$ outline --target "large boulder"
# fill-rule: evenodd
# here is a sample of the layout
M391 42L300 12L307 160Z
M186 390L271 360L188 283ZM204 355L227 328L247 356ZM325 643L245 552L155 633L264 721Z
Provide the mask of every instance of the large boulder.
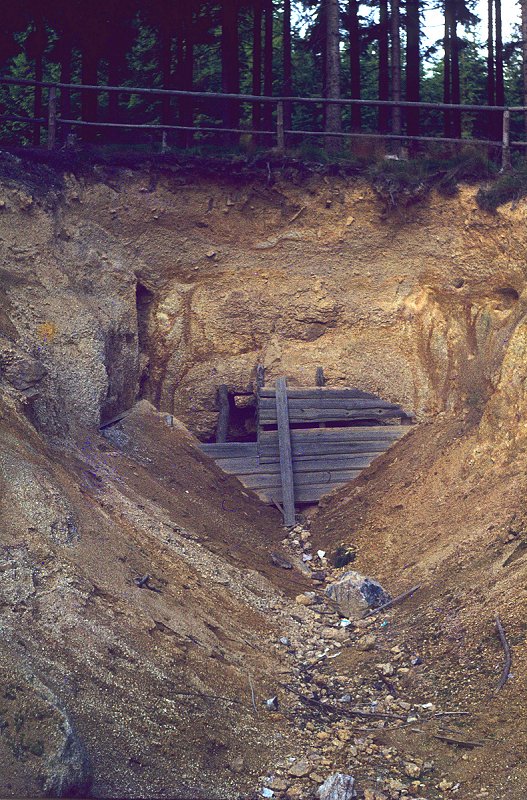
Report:
M327 597L334 602L340 614L350 619L361 619L369 609L376 608L389 601L391 597L378 582L355 571L347 571L338 580L328 586L326 590Z

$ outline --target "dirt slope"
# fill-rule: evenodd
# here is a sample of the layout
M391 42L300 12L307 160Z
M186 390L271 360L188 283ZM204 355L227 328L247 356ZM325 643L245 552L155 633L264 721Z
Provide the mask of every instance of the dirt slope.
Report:
M490 403L482 424L449 418L420 426L353 485L326 500L313 521L315 545L329 548L344 542L357 547L356 569L376 576L396 595L419 583L422 588L410 599L378 619L373 627L377 645L368 658L354 656L346 665L366 671L384 658L394 644L419 655L423 665L409 671L404 684L410 698L425 697L439 708L468 714L446 718L446 735L483 743L482 747L464 748L434 740L435 728L408 733L405 744L416 756L434 759L455 783L460 782L459 797L521 800L525 795L527 768L523 755L527 744L527 728L524 705L527 659L526 623L527 607L527 520L525 514L527 455L519 425L504 430L498 411L502 400L498 393ZM513 652L512 676L501 691L496 691L505 658L495 627L496 614L500 616ZM507 410L522 420L524 404L517 393ZM400 733L390 741L402 743Z
M95 797L233 797L253 784L262 764L271 759L280 743L280 726L252 711L248 674L261 698L281 664L269 640L277 638L272 610L283 588L290 594L306 584L305 579L271 566L269 552L280 547L279 514L260 505L201 456L190 436L178 427L169 430L162 417L143 405L104 438L92 432L79 442L80 448L51 449L4 404L0 421L2 552L2 650L9 654L8 667L3 667L0 718L8 725L0 739L0 796L36 795L56 784L56 755L62 745L53 723L59 714L66 713L79 752L88 754L85 765L72 767L59 793L69 794L90 784ZM45 696L50 718L46 724L37 722ZM147 574L152 589L138 587L133 580Z

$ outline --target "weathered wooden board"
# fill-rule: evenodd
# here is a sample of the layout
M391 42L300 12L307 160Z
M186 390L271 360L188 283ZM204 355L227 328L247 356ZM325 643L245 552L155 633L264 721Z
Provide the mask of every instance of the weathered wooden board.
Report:
M291 440L293 444L305 442L322 441L372 441L392 437L396 439L408 432L408 427L397 425L370 425L366 426L329 428L321 429L291 429ZM260 445L271 444L278 444L277 431L262 431L260 439Z
M335 389L327 387L316 387L294 388L288 387L288 399L311 398L322 398L330 396L337 398L351 398L380 399L374 394L351 388ZM275 398L275 389L272 387L265 387L260 390L258 394L260 398Z
M314 422L335 422L357 420L363 419L380 421L384 419L394 418L403 416L404 412L386 408L376 407L361 409L339 408L294 408L289 410L289 419L290 423ZM271 425L276 424L276 414L270 409L260 409L259 418L260 425Z
M304 409L351 409L349 410L358 409L383 408L405 413L399 405L383 401L377 398L372 399L354 398L345 399L333 398L314 398L300 399L288 398L288 404L290 415L293 410ZM270 411L275 412L275 405L274 398L261 398L259 402L259 408L263 411Z
M284 525L288 527L295 525L295 499L293 479L292 454L290 432L290 423L288 409L287 387L285 378L279 378L276 382L276 418L278 429L282 492L282 503L284 511Z
M212 458L238 458L257 457L258 453L258 446L256 442L243 443L237 442L229 442L227 443L204 443L200 445L200 449L205 453Z
M321 471L301 473L295 474L293 483L296 497L296 491L299 486L312 485L328 485L336 483L345 483L351 480L359 474L363 470L359 469L350 469L342 471ZM281 476L279 472L275 474L259 474L245 475L239 478L245 487L257 489L268 487L281 487Z
M368 455L351 456L345 455L339 458L327 458L313 457L297 460L293 459L293 474L332 470L362 469L369 465L380 453L373 453ZM280 474L280 464L278 460L263 462L256 459L215 459L218 466L226 473L238 475L243 481L247 475L264 474Z
M319 443L306 444L299 446L293 446L293 459L294 463L305 460L324 458L337 458L349 455L349 456L373 454L378 455L382 453L392 445L396 440L390 439L371 442L362 442L350 444L345 442L337 443ZM271 446L264 446L260 451L260 463L263 464L276 461L277 456L277 449Z

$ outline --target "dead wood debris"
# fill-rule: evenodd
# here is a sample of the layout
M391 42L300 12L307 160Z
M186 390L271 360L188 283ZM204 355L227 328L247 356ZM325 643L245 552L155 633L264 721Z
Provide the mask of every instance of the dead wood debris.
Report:
M349 709L339 708L331 704L322 702L313 698L308 697L287 684L281 683L282 688L298 697L301 702L324 713L332 714L340 716L346 716L351 718L358 717L363 718L388 719L405 721L406 717L398 715L387 713L364 711L353 709Z
M377 608L372 609L366 614L364 619L388 609L410 597L417 591L421 588L420 584L413 587L409 590L401 594L384 604Z
M497 686L496 691L500 691L502 689L509 677L512 663L512 657L511 650L509 645L499 616L496 616L495 624L505 655L505 661L501 676Z
M445 734L433 734L434 738L445 742L451 744L463 747L482 747L486 744L483 742L465 740Z

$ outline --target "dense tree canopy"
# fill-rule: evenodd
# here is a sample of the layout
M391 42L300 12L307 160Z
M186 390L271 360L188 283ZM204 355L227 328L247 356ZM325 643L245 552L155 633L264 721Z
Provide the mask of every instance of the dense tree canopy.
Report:
M0 74L5 77L76 84L129 86L273 96L324 96L328 98L398 100L497 105L523 105L527 89L526 45L521 32L527 33L527 1L520 4L515 41L503 41L500 0L263 0L91 0L4 0L0 41ZM186 147L207 135L189 130L194 126L213 128L220 124L231 130L230 143L240 142L239 127L260 132L252 139L267 145L276 124L276 105L124 93L60 90L58 102L59 119L70 121L144 123L180 126L180 131L170 133L170 143ZM498 139L501 135L501 114L445 112L419 109L306 104L284 103L285 130L326 130L326 143L337 141L339 131L400 133ZM20 121L19 116L45 118L47 90L21 85L0 86L0 108L3 140L41 141L41 126ZM424 11L434 3L443 16L444 28L442 37L432 44L423 25ZM87 140L102 137L102 129L94 125L80 129ZM488 22L484 40L478 23L484 10ZM523 136L523 120L513 119L513 133ZM60 122L61 136L67 135L68 124ZM302 139L289 134L289 142Z

